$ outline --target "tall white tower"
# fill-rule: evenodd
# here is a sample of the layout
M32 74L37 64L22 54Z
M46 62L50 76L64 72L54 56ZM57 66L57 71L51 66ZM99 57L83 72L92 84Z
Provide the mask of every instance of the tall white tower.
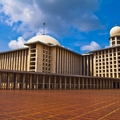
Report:
M113 27L110 31L110 36L109 41L110 39L110 45L111 47L114 46L120 45L120 26L117 26Z

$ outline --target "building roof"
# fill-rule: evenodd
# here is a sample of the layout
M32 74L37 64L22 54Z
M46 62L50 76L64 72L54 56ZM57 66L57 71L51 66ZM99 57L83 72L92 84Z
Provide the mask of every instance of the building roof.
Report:
M110 31L110 37L119 36L120 36L120 26L117 26L113 27Z
M9 50L10 51L4 51L0 52L0 54L4 53L13 52L19 51L27 49L30 49L27 47L21 47L23 48Z
M96 50L88 52L87 51L88 55L90 53L92 53L105 50L115 48L120 47L120 45L116 46L108 47L101 49Z
M48 35L38 35L34 37L33 37L30 39L25 43L26 45L32 43L39 42L51 45L59 45L60 47L60 43L54 38Z

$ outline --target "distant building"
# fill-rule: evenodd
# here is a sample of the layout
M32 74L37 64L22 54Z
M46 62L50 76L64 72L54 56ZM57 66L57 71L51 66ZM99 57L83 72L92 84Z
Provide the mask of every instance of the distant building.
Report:
M25 43L27 47L20 49L3 52L0 53L0 88L3 89L105 89L120 88L120 79L119 81L120 75L120 26L116 26L111 29L110 34L110 47L108 48L103 49L94 51L91 51L83 55L77 53L66 48L61 46L59 42L55 39L54 38L47 35L39 35L32 38Z

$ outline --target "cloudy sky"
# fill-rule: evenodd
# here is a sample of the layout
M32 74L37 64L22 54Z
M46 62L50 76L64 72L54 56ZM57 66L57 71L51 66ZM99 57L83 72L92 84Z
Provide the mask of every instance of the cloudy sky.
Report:
M12 49L16 49L24 46L24 43L32 37L39 34L43 33L44 29L43 23L45 22L46 23L45 28L45 33L55 38L59 41L61 45L65 47L75 51L79 53L84 53L91 50L99 49L104 48L109 45L109 32L112 27L115 26L115 22L117 19L117 24L120 25L120 1L118 0L0 0L0 52L2 51L6 51Z

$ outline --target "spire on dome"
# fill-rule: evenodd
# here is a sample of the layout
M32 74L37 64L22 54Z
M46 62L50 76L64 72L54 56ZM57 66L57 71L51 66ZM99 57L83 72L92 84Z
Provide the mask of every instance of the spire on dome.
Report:
M119 22L117 20L113 21L115 22L115 26L119 25L117 23Z

